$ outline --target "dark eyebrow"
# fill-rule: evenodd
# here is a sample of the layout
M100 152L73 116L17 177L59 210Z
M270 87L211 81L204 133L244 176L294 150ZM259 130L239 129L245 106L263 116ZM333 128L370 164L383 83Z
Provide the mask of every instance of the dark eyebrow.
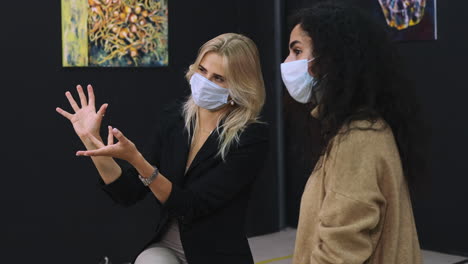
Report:
M224 76L214 73L213 74L214 76L220 78L224 79ZM206 68L204 67L200 64L199 65L200 68L201 66L202 70L206 71Z
M290 49L292 49L294 45L302 43L298 40L294 40L296 41L291 42L289 46Z
M223 79L225 78L221 75L217 74L213 74L215 77Z

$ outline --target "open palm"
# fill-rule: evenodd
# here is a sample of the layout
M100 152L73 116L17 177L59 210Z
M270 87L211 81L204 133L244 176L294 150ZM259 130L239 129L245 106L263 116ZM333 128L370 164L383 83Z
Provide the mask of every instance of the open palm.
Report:
M75 113L72 114L58 107L56 109L57 112L66 118L71 122L76 133L82 139L87 137L92 136L96 138L100 138L99 133L100 128L103 116L107 108L108 104L103 104L97 112L95 106L95 98L93 89L91 85L88 85L87 89L88 91L88 99L84 92L82 87L78 84L77 90L80 100L81 108L74 99L71 93L68 90L65 94L69 102Z

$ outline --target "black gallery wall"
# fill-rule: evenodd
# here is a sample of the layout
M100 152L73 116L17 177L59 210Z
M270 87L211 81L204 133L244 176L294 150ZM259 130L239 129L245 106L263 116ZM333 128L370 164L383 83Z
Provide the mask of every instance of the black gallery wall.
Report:
M270 124L271 155L254 188L246 226L249 236L276 231L281 227L297 225L299 197L317 155L314 146L319 143L314 137L304 141L306 148L291 146L291 137L301 137L308 126L316 127L315 123L304 124L288 118L282 128L282 102L278 96L278 51L286 57L288 33L274 26L285 26L284 19L294 9L308 5L314 1L289 0L285 1L262 0L252 1L169 1L169 66L160 68L61 68L60 0L50 1L5 2L0 20L5 27L0 42L2 52L0 136L2 140L0 199L2 210L0 223L1 261L15 263L97 263L102 256L109 256L116 264L126 261L151 237L155 223L150 221L159 215L151 198L131 208L122 208L114 204L97 186L97 173L88 158L76 158L74 152L82 147L69 122L54 112L57 106L68 108L64 93L79 84L94 84L98 104L110 103L103 125L111 124L121 129L138 145L143 145L150 134L149 126L154 120L154 114L165 104L189 94L189 88L183 74L195 58L199 47L208 40L222 33L233 32L243 33L252 38L259 47L267 93L267 101L262 118ZM461 28L468 3L461 1L438 1L439 29L439 40L428 42L412 42L399 44L425 109L431 128L431 174L422 176L430 182L430 191L415 195L414 206L421 242L424 248L452 253L468 254L468 232L467 191L468 182L464 159L468 132L464 108L467 95L464 63L468 58L468 37ZM282 189L286 190L286 206L281 205ZM282 33L282 48L278 49L278 32ZM292 105L306 116L304 108ZM280 12L274 6L282 2ZM284 117L291 117L286 110Z
M428 125L428 141L430 152L428 154L429 174L419 175L420 180L413 196L413 206L421 245L425 249L468 256L468 191L468 173L466 167L466 150L468 146L468 131L466 101L468 96L466 66L468 58L468 36L463 28L467 25L463 11L468 8L468 1L451 1L437 0L438 29L438 41L428 41L400 42L397 46L404 59L410 78L414 84L424 112L424 120ZM285 113L286 157L285 171L286 175L287 219L289 225L296 227L301 193L315 163L319 151L316 146L321 143L316 139L318 126L315 120L308 115L307 107L296 104L287 98L286 103L290 110ZM289 0L284 2L286 14L291 14L297 9L306 7L320 0ZM342 0L351 4L359 2L362 4L362 0ZM308 127L295 125L305 120L308 122ZM298 143L296 138L313 137ZM375 0L373 4L377 6L379 1ZM284 36L286 42L289 36ZM290 114L294 110L295 115Z
M2 22L12 25L4 33L1 43L3 54L1 121L2 155L2 179L0 197L2 208L0 231L1 250L0 261L6 263L96 263L104 256L109 256L114 263L122 263L129 260L153 235L158 214L153 197L148 196L145 201L130 208L122 208L114 204L97 185L98 175L89 158L76 158L75 154L82 146L68 121L54 112L57 106L70 109L64 94L68 90L74 90L77 84L94 86L98 104L110 103L103 125L111 124L120 129L139 146L143 145L149 137L154 116L165 104L188 95L190 91L184 75L190 63L195 60L199 47L205 42L220 34L228 32L244 33L256 42L261 54L268 99L262 115L264 121L270 123L271 154L264 172L260 175L253 189L246 227L249 236L277 231L279 227L278 188L276 138L276 108L274 102L273 74L277 68L272 53L274 12L268 1L235 1L223 2L211 0L195 1L169 1L169 67L156 68L62 68L61 63L61 32L60 1L51 1L32 1L22 2L22 20L13 11L19 3L7 3L3 8Z

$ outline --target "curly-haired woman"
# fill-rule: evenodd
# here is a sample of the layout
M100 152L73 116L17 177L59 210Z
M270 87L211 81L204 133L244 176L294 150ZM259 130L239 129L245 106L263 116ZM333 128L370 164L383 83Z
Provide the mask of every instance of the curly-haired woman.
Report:
M302 197L293 264L360 264L364 263L397 264L412 264L421 263L420 251L408 186L417 175L421 166L419 138L421 134L416 103L399 65L395 50L385 31L369 17L357 9L340 4L324 2L298 12L293 18L289 46L290 54L281 66L283 80L292 98L301 103L313 102L316 107L310 113L320 121L322 139L324 145L321 157L307 183Z

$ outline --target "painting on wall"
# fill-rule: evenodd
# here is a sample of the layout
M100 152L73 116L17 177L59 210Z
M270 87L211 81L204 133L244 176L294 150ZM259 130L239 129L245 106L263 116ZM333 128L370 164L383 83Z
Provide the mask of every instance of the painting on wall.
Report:
M437 40L437 23L436 0L367 0L365 1L355 1L365 9L369 9L374 16L387 26L393 38L397 41L430 40Z
M168 15L167 0L61 0L62 16L62 66L67 67L155 67L168 65Z

